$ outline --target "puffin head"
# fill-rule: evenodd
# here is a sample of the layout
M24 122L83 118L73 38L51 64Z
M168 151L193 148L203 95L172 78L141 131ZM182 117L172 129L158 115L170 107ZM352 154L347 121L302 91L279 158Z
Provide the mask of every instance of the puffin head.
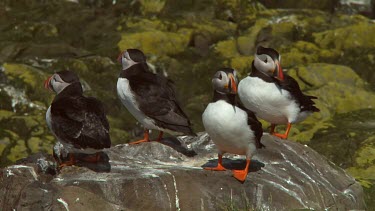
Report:
M280 62L281 61L281 57L278 52L274 49L270 48L265 48L261 46L259 46L255 55L254 61L254 65L256 69L268 75L276 78L281 81L284 80L284 77Z
M48 78L44 83L45 88L50 90L53 91L58 94L68 86L74 83L79 83L79 79L77 75L74 72L65 70L63 71L61 71L57 72Z
M122 65L122 69L124 70L127 69L131 66L138 63L146 62L146 57L143 52L137 49L127 49L119 55L117 59L119 63L123 64Z
M216 92L227 94L237 94L237 89L238 79L236 74L236 70L235 70L231 68L222 68L217 71L213 77L212 82L214 88Z

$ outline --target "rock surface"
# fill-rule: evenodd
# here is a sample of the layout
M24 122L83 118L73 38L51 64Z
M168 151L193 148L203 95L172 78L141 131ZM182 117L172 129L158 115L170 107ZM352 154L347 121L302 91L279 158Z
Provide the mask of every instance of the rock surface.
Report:
M362 186L342 170L307 146L286 140L281 140L265 134L262 141L266 148L259 150L253 158L249 174L247 180L242 184L232 177L230 171L222 172L203 171L202 166L212 166L216 165L217 160L215 147L206 133L200 133L198 138L192 137L167 138L162 140L162 144L154 142L131 146L126 144L113 147L105 152L109 158L109 162L105 160L96 166L87 166L83 163L77 166L63 168L57 175L52 176L54 165L50 157L41 154L19 161L19 165L13 165L2 169L0 177L0 210L167 210L248 210L252 209L261 210L289 210L293 209L340 210L365 209ZM228 155L224 160L224 166L230 169L239 169L244 167L245 161L238 156Z

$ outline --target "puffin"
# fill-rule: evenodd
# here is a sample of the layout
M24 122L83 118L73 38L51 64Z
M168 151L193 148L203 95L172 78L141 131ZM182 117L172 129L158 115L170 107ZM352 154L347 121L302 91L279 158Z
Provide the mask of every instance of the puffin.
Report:
M46 121L49 128L58 141L53 150L55 159L57 160L61 167L73 165L77 163L74 153L81 153L86 154L85 161L94 163L99 161L100 157L100 152L105 148L110 148L111 144L111 140L109 134L110 127L105 113L103 104L95 98L84 96L82 86L77 75L71 71L61 71L55 73L46 80L44 86L57 94L46 112ZM68 156L70 158L65 162L61 161L60 156Z
M211 103L209 103L202 115L202 121L206 131L218 149L218 163L216 167L210 168L205 168L206 170L223 171L227 170L222 166L222 157L224 153L230 153L242 155L246 155L246 167L242 170L233 170L233 176L239 181L244 182L247 176L250 164L250 160L256 151L256 150L265 146L261 143L261 139L263 132L262 125L258 120L253 112L245 108L236 100L237 90L237 85L238 81L236 71L231 68L222 68L217 71L213 77L212 82L214 90L213 99Z
M266 121L271 123L271 127L270 134L283 139L287 139L292 125L293 124L303 121L312 113L321 111L316 106L313 100L318 98L316 97L303 94L297 81L289 75L283 73L281 65L281 56L275 49L259 46L257 49L254 60L252 63L252 70L250 74L238 83L238 94L243 105L247 108L255 112L256 116ZM286 124L287 126L284 134L275 132L275 127L280 124Z
M191 122L177 101L172 81L158 74L151 72L146 61L146 57L142 51L137 49L127 49L119 55L118 60L122 65L122 70L119 75L117 83L117 94L122 103L135 118L139 122L145 127L143 139L129 143L132 144L137 144L145 142L150 142L149 130L156 130L160 132L156 141L160 142L164 132L174 135L181 135L183 134L196 136L191 127Z

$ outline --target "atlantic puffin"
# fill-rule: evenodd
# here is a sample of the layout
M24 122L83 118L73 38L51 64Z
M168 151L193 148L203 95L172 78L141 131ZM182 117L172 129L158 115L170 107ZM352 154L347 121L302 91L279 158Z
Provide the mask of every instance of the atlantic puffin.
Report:
M149 137L149 130L156 130L160 131L159 135L156 141L160 141L163 135L163 131L175 135L175 134L196 135L191 128L191 123L189 119L182 109L177 101L172 81L160 75L151 72L146 61L146 57L143 52L137 49L128 49L119 55L118 60L122 65L122 70L120 73L117 83L117 93L122 103L127 109L145 128L143 139L130 143L131 144L136 144L151 141Z
M301 122L314 112L319 112L319 108L315 107L313 99L317 99L317 97L303 94L296 80L284 73L281 67L281 57L275 49L259 46L255 55L254 61L252 63L252 71L248 76L239 82L238 93L241 101L246 108L255 112L256 116L271 123L271 127L270 134L283 139L287 138L292 125L295 123ZM281 124L287 124L285 134L275 133L275 126Z
M211 103L208 104L202 116L203 126L218 149L218 163L217 167L211 168L204 168L207 170L224 171L225 169L222 164L222 157L224 153L230 153L242 155L246 155L246 167L242 170L233 170L233 174L236 179L242 182L246 180L250 164L250 160L256 150L263 147L261 141L262 133L263 135L262 125L257 119L253 112L243 107L236 99L238 78L237 80L236 70L229 68L222 68L217 71L212 80L214 91L213 99Z
M61 71L54 74L46 80L44 86L57 94L46 113L46 121L49 128L57 139L57 142L54 148L54 155L61 156L59 152L64 152L69 155L69 160L65 162L60 163L60 167L73 165L77 162L73 153L91 154L84 160L88 162L96 162L100 159L99 152L106 148L110 148L111 144L109 133L109 124L102 103L98 100L92 97L87 97L83 96L83 89L78 77L73 71Z

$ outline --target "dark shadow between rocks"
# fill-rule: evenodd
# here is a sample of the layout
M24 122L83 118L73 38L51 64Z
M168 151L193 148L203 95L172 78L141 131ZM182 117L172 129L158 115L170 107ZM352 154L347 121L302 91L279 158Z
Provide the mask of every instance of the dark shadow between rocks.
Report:
M188 157L193 157L197 155L197 153L193 150L188 149L184 146L181 143L176 137L166 137L162 139L161 139L160 143L170 147L172 148L178 152Z
M246 166L246 160L244 159L234 159L234 160L227 158L223 158L223 165L226 169L233 170L241 170L245 168ZM261 168L265 166L265 164L257 160L251 160L249 170L248 172L255 172L261 170ZM209 167L216 167L218 162L218 159L212 159L208 161L208 162L201 166L202 168Z

